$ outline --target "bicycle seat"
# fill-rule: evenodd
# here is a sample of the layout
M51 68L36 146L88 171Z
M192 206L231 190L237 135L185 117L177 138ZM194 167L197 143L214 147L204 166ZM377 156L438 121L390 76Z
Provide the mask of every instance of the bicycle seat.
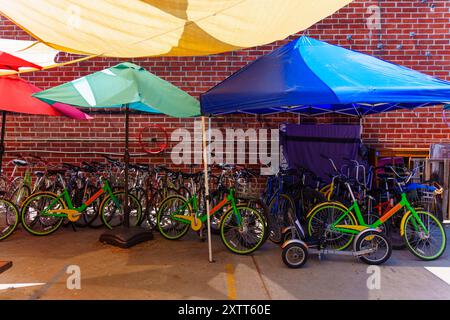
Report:
M138 169L146 171L148 171L150 168L148 164L137 163L136 165Z
M104 155L103 156L107 161L116 166L121 166L122 164L119 160L111 158L111 157Z
M15 159L11 161L13 162L12 163L16 166L27 166L28 164L28 162L24 160L19 159Z
M72 164L66 163L62 163L62 166L71 170L76 171L80 171L80 167L76 166Z
M35 170L34 175L40 178L44 176L45 174L45 172L43 171L36 171Z
M55 175L59 174L64 175L66 172L66 170L62 169L50 169L46 172L50 175Z
M202 176L202 172L198 172L196 173L181 173L184 180L185 179L194 178L198 178L201 174Z
M163 165L159 165L154 168L154 169L156 172L167 171L169 170L164 166Z
M95 172L97 171L95 167L89 163L88 163L84 161L82 162L83 166L83 170L85 170L87 172Z

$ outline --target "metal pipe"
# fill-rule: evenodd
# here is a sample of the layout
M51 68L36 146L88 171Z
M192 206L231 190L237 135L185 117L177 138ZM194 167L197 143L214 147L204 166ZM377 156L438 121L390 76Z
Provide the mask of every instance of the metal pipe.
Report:
M4 140L5 136L6 126L6 111L2 111L2 126L1 130L0 147L0 175L2 172L2 168L3 156L5 152Z
M208 165L208 158L206 140L206 130L205 117L202 116L202 130L203 150L204 176L205 190L205 194L207 221L208 245L209 261L210 263L214 262L212 254L211 231L210 211L209 192L209 188Z
M125 150L124 154L125 170L125 189L124 212L124 227L127 228L129 227L129 212L128 197L129 195L128 188L129 176L128 178L129 170L129 156L130 158L129 149L129 106L127 103L125 106Z

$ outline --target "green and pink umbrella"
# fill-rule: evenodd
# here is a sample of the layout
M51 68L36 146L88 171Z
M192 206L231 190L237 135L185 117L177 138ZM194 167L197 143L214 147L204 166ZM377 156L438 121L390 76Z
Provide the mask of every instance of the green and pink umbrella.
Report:
M197 100L182 90L166 81L150 73L136 64L125 62L104 70L86 76L47 90L34 94L34 97L38 98L47 103L64 103L80 107L95 108L125 108L125 150L124 154L125 170L125 186L128 186L128 175L129 153L128 147L129 133L129 109L155 114L163 114L175 117L192 117L200 115L200 104ZM129 228L129 218L128 201L124 201L124 226ZM125 198L128 199L128 188L125 188Z

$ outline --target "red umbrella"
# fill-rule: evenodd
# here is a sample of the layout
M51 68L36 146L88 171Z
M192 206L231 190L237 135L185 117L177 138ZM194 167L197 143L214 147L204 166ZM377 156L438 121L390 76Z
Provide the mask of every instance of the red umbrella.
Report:
M0 76L0 110L20 113L59 116L63 115L71 118L80 120L93 118L82 112L76 108L62 103L57 103L52 106L32 96L32 94L42 91L42 90L21 78L14 75Z
M43 68L42 67L33 63L12 55L5 52L0 51L0 69L8 70L12 70L19 71L19 68L24 67L28 67L37 69L41 70Z
M67 117L80 120L93 118L72 106L58 103L53 106L46 103L36 98L32 97L32 94L42 90L15 75L0 76L0 108L3 112L0 142L0 173L1 171L2 159L4 151L4 142L6 115L6 111L11 112L55 116L59 116L63 115Z

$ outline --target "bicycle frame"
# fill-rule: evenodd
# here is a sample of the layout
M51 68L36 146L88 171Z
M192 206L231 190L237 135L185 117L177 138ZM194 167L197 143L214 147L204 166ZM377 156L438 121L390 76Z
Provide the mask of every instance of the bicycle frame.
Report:
M191 198L187 200L187 202L176 211L172 215L174 220L187 224L196 223L197 218L203 224L206 220L208 215L203 215L198 218L198 197L194 194ZM234 193L232 190L227 194L226 194L222 200L214 207L210 209L209 216L213 215L225 206L230 204L235 215L240 225L242 221L237 209L236 201L234 197ZM186 216L178 213L184 212L188 206L192 206L193 215L190 216Z
M405 193L401 193L401 201L392 208L386 212L377 220L372 224L368 224L365 222L357 201L355 199L352 205L347 209L345 213L341 216L333 223L331 227L335 230L339 232L351 234L357 234L361 231L361 228L372 228L376 229L384 223L395 214L403 208L406 207L407 213L411 213L415 217L414 223L418 223L421 228L428 234L428 230L423 223L417 213L411 205L408 200ZM348 215L354 211L358 224L357 226L345 225L339 225L340 222ZM402 221L402 227L405 218L408 214L405 214ZM403 235L403 230L401 231L402 235Z
M101 189L100 189L89 199L79 207L75 208L69 193L68 189L64 189L62 193L54 200L53 200L51 204L41 212L41 216L60 217L68 217L70 221L77 221L82 212L86 210L90 204L94 202L98 198L105 193L109 194L112 198L115 204L120 208L120 203L116 197L115 197L108 181L104 179L104 183ZM59 209L50 209L58 203L62 198L67 207Z

